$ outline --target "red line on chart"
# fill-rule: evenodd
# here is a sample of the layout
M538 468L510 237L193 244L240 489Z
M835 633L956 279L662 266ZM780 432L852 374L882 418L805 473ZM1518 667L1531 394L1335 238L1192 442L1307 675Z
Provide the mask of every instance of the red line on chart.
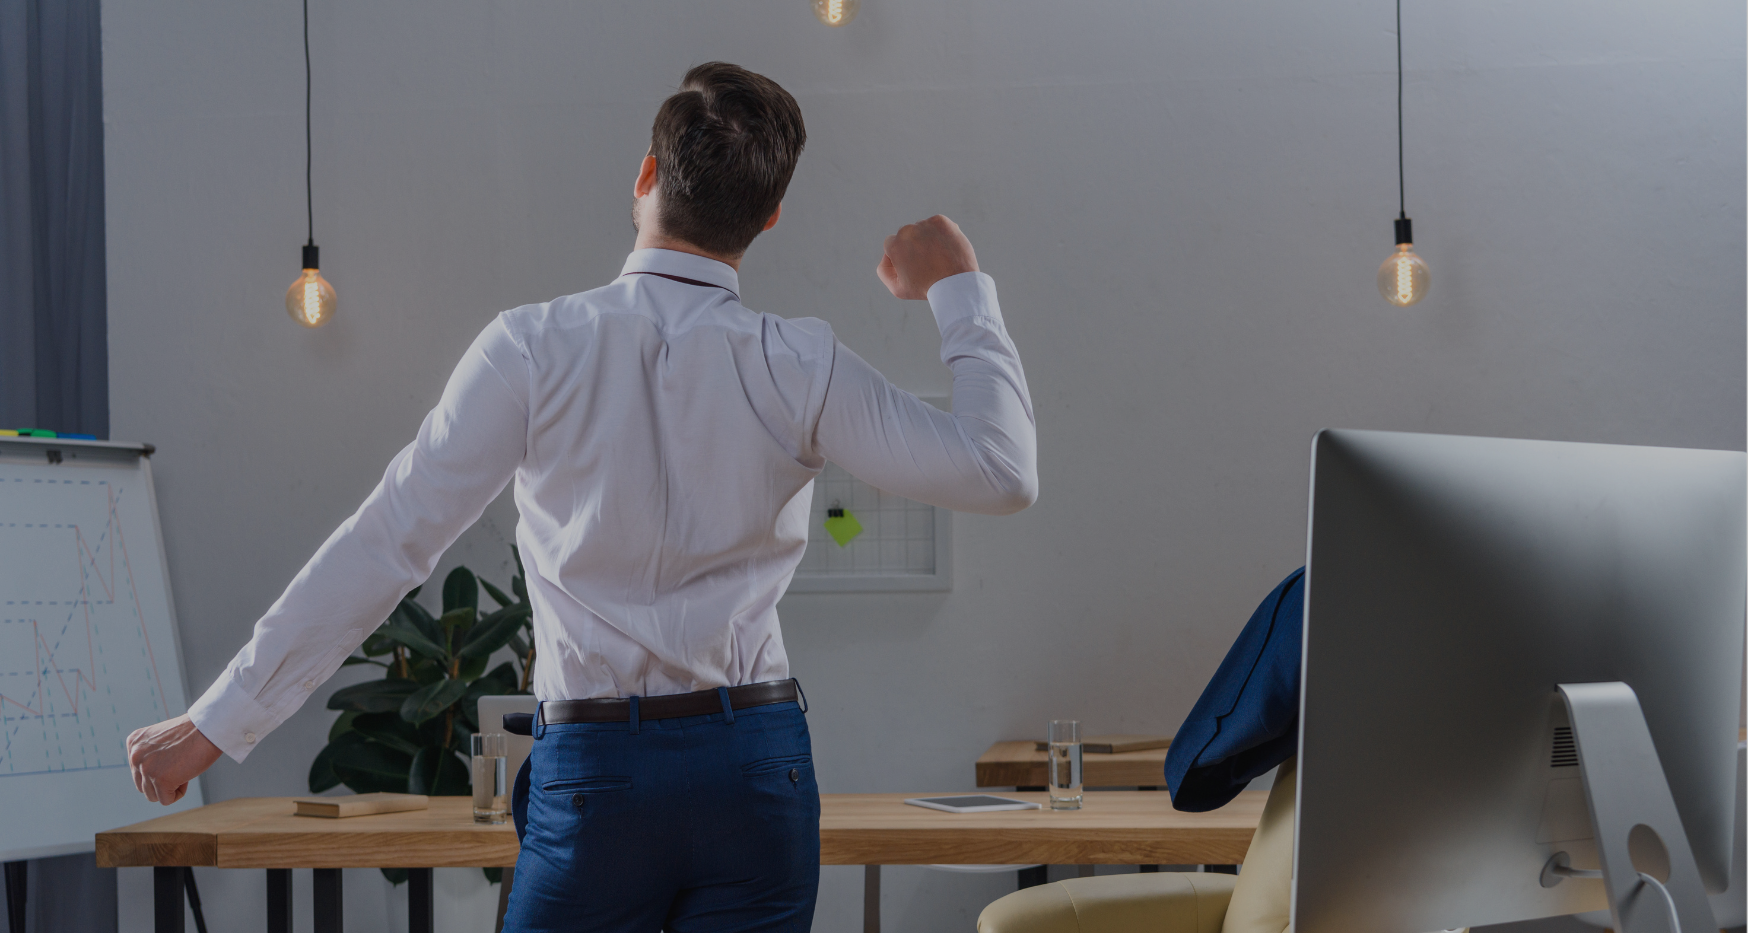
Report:
M123 552L123 565L136 606L136 610L161 709L168 710L153 652L126 551L126 545L116 507L114 489L109 487L106 535L109 539L110 572L107 581L97 564L97 560L78 525L74 525L76 558L80 566L80 602L84 617L88 654L87 669L68 669L76 674L73 690L69 691L60 665L53 650L42 636L39 621L32 618L34 666L36 677L35 701L44 708L40 710L0 693L0 710L7 702L37 716L45 715L47 705L42 682L46 655L47 669L54 671L62 693L72 707L72 714L77 717L80 709L79 690L80 685L95 691L95 651L90 612L90 593L85 572L87 563L113 605L115 594L114 550L118 543Z

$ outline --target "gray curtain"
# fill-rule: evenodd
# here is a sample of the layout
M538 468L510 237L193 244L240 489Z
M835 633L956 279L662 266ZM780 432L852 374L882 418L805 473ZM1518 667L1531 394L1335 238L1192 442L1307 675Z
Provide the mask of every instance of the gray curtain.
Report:
M0 0L0 427L30 427L108 437L108 408L103 143L99 0ZM66 930L114 931L117 926L115 871L97 868L91 853L30 861L26 929L32 933Z
M0 0L0 427L29 427L108 437L105 229L100 25L98 0Z

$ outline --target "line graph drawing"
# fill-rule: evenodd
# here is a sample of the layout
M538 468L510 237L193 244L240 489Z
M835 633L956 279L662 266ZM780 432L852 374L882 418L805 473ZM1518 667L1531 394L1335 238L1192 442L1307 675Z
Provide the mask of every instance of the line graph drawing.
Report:
M136 578L123 512L139 515L148 508L141 491L107 479L65 478L47 469L20 471L0 478L0 589L0 777L126 767L124 738L135 728L182 712L180 691L168 696L158 660L167 636L167 600L155 580ZM156 567L156 540L147 543L148 568Z

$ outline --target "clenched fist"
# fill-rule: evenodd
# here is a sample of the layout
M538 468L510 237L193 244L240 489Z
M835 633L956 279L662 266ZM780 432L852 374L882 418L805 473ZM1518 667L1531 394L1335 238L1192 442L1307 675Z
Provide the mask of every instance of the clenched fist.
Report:
M979 271L973 246L954 222L942 215L936 215L918 223L907 225L885 240L883 257L877 268L877 275L895 297L910 300L925 299L930 287L941 279L964 272Z
M174 719L138 729L129 735L126 744L130 769L137 788L150 800L168 806L184 796L191 781L217 761L222 753L184 714Z

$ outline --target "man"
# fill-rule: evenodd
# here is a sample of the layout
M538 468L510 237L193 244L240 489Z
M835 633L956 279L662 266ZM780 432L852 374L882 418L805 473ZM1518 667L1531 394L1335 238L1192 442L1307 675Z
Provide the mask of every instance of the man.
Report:
M1028 390L989 280L957 225L938 215L888 237L876 274L897 298L930 300L954 377L953 414L941 413L898 389L838 341L823 321L756 314L739 303L737 263L757 234L774 226L806 133L796 101L773 81L727 63L696 66L658 112L634 188L635 248L616 282L595 290L502 313L464 355L438 404L359 510L332 535L255 627L252 639L188 714L129 736L135 783L148 798L170 804L223 752L238 761L300 706L513 478L538 649L533 692L541 699L534 752L519 778L513 804L523 842L506 927L517 930L807 931L818 879L818 799L803 708L789 670L775 608L806 548L811 482L829 458L876 487L952 509L999 514L1022 510L1036 498L1035 434Z

